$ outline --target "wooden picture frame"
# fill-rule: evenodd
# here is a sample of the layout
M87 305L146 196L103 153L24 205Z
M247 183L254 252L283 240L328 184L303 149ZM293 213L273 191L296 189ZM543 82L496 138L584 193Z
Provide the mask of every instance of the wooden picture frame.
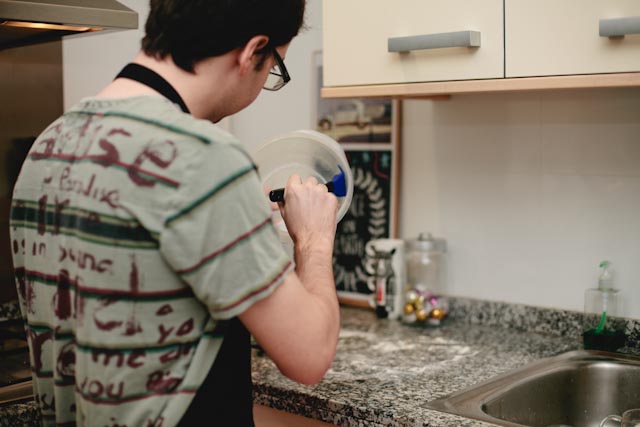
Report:
M368 240L383 238L396 238L398 230L398 209L401 117L401 101L389 99L323 99L320 94L322 86L322 51L315 51L313 55L313 91L312 120L313 128L333 138L342 146L352 168L354 184L354 193L350 208L338 225L334 253L334 271L338 297L341 304L373 308L373 292L370 279L364 269L364 247Z

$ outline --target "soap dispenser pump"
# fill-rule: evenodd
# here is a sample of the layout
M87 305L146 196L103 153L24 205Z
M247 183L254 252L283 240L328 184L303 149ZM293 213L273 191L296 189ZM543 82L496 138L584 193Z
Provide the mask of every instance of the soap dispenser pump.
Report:
M614 274L611 263L607 261L602 261L599 266L602 270L598 280L598 287L589 289L585 292L585 306L583 334L584 349L590 349L610 351L615 351L625 345L624 321L620 317L620 291L614 287Z

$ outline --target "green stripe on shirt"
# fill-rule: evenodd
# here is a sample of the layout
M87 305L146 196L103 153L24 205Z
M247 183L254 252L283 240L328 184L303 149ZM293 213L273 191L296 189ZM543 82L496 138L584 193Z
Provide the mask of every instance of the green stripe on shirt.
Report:
M104 113L100 113L82 110L75 110L65 113L65 115L73 114L90 115L105 117L116 117L125 118L148 124L165 129L166 129L179 134L192 137L208 145L212 142L210 138L201 134L190 131L180 127L149 118L128 113L112 111L108 111Z
M211 262L219 256L227 252L237 245L251 238L259 232L265 229L267 225L271 224L271 217L269 217L250 230L242 234L224 246L207 255L195 264L184 269L178 270L176 272L181 275L185 275L193 273Z
M221 307L216 307L214 312L220 313L234 308L253 297L265 291L271 287L275 282L281 278L290 267L292 263L291 261L287 260L282 268L275 274L264 284L259 286L254 290L253 290L236 301L225 306Z
M143 350L147 350L150 352L156 352L172 350L183 347L196 345L199 340L204 339L209 339L213 340L223 338L224 336L224 331L215 329L202 331L201 335L197 337L183 341L173 341L152 345L146 345L111 347L101 346L94 343L78 342L73 331L59 331L57 327L53 327L45 324L32 322L25 325L28 329L36 333L42 333L53 332L53 338L57 341L76 341L76 345L79 351L87 353L92 352L117 354L122 353L126 354Z
M193 297L193 293L192 289L186 286L184 288L159 291L138 292L133 292L129 290L118 290L111 288L94 288L78 284L76 280L68 277L61 277L58 275L47 274L23 268L15 268L15 275L17 279L38 283L49 286L60 287L62 282L69 289L79 294L82 298L91 299L103 299L107 298L116 299L120 301L147 302L155 302L168 301Z
M19 228L36 229L42 234L46 233L59 234L76 237L82 240L98 244L130 248L149 249L159 248L158 238L160 233L150 231L144 227L136 220L117 220L112 216L103 217L101 214L84 210L63 207L61 208L51 204L41 205L35 202L18 201L13 204L10 217L10 226Z
M186 216L189 213L206 202L213 199L222 191L230 188L234 185L239 183L243 179L248 177L250 172L254 170L253 165L235 172L219 183L213 188L197 199L186 206L176 213L168 217L165 222L166 226L176 220Z

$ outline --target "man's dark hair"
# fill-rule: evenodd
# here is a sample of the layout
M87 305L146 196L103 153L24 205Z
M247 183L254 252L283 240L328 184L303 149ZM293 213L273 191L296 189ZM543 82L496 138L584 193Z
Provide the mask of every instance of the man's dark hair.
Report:
M142 41L142 49L147 55L162 58L171 55L176 65L187 71L193 72L195 62L209 57L218 56L245 45L255 35L265 35L269 37L268 45L261 52L266 53L272 48L289 43L298 33L304 21L305 0L151 0L149 16L145 25L146 34Z

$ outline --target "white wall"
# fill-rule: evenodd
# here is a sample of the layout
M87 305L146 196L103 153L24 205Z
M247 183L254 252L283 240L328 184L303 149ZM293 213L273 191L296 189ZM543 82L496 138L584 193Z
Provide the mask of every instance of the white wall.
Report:
M411 237L426 229L448 240L450 263L449 289L452 294L542 306L582 310L584 290L597 285L599 261L611 260L617 272L617 286L624 291L626 315L640 318L640 104L640 89L611 89L552 92L454 96L448 101L413 101L405 103L402 182L400 213L401 235Z
M284 62L291 76L291 81L280 91L273 92L263 91L255 102L246 109L233 116L231 122L231 130L249 149L253 149L272 138L299 129L314 129L313 111L314 101L317 91L314 90L313 58L314 52L320 50L322 46L322 0L307 0L306 19L307 30L303 31L292 41Z
M139 16L139 29L133 30L119 31L101 34L100 33L68 37L63 40L63 68L64 106L65 110L85 97L94 95L110 82L125 65L136 55L140 48L140 42L144 34L144 23L149 10L148 1L136 0L118 0L124 5L138 12Z

